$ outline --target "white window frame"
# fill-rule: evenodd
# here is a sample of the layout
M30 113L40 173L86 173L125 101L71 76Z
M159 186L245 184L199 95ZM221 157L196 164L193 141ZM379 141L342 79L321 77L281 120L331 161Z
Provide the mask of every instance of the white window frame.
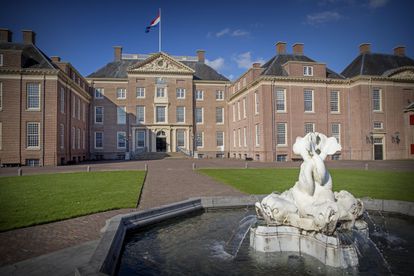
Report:
M127 97L127 92L126 88L119 87L117 88L116 89L116 93L117 99L122 100L126 99Z
M104 107L102 106L95 106L94 115L94 123L97 124L103 124L104 122ZM102 122L99 122L95 119L97 119L97 109L98 109L101 108L102 110Z
M30 82L26 83L26 110L31 111L39 111L41 108L41 84L36 82ZM29 107L30 104L29 88L30 85L35 85L38 87L37 98L38 98L37 103L37 107Z
M141 98L141 99L145 98L145 87L136 87L136 98Z
M241 137L241 130L242 129L238 128L238 146L241 147L242 146Z
M259 104L258 92L254 92L255 109L255 113L256 115L259 114L259 106L260 102Z
M202 90L196 90L196 94L195 97L196 101L203 101L204 99L204 91Z
M223 101L224 99L224 91L222 90L216 90L216 101Z
M383 111L382 104L382 89L378 88L374 88L372 91L372 108L373 112L381 112ZM375 99L374 97L374 93L377 92L378 92L378 95L379 99ZM376 109L375 106L375 101L378 101L379 109Z
M86 132L84 129L82 132L82 149L85 150L86 148Z
M286 103L286 89L282 89L278 88L277 90L276 88L276 104L275 102L276 108L276 112L279 113L285 113L287 112ZM283 109L279 109L279 104L282 104L278 101L282 101L283 100ZM283 97L284 98L282 100L278 98L281 94Z
M245 126L243 129L243 136L244 144L243 142L244 147L247 147L247 130Z
M222 148L220 147L224 147L224 131L216 131L216 146ZM219 141L218 137L220 133L222 137L221 139L221 143L222 141L221 145L219 145Z
M332 137L335 137L336 138L338 143L341 144L341 125L342 124L334 122L336 123L331 123L331 133ZM333 129L335 124L336 125L338 126L338 133L334 133Z
M135 136L136 140L136 148L141 149L146 147L146 130L142 129L138 129L136 132ZM139 138L139 133L144 133L143 138L144 138L143 140L144 144L143 146L139 146L139 141L138 136Z
M196 134L196 138L195 145L196 143L196 148L204 148L204 132L197 132ZM201 146L198 145L198 142L201 141ZM198 139L199 135L201 136L201 139Z
M64 144L65 140L64 142L65 134L65 129L64 124L61 123L60 126L60 149L62 149L63 151L64 147Z
M314 90L309 89L305 89L303 93L304 99L304 112L307 113L314 113ZM311 92L311 105L312 109L310 110L306 110L306 101L305 96L306 92Z
M95 88L94 98L97 99L103 99L104 97L104 88Z
M60 111L63 115L65 112L65 88L63 87L61 87L60 92Z
M27 122L26 125L26 148L28 149L32 149L36 150L40 149L40 145L41 141L40 123L38 122ZM35 136L36 135L37 135L37 145L35 145L29 146L29 139L30 141L29 135ZM37 134L33 134L29 134L29 125L35 126L36 125L37 130Z
M76 137L77 149L80 149L81 147L81 133L80 128L77 128L76 131Z
M204 108L202 107L196 107L195 110L195 115L196 119L195 117L196 124L198 124L199 125L204 123ZM201 110L201 122L197 122L197 110Z
M313 76L313 66L303 66L303 75L306 76Z
M241 120L241 112L240 105L240 101L238 101L237 104L237 116L238 120Z
M75 127L72 127L71 130L72 130L71 135L72 148L73 150L76 149L76 131Z
M168 123L168 109L166 105L156 105L154 109L154 113L155 123L160 124ZM158 121L157 111L159 107L163 107L165 112L164 113L164 121Z
M97 149L103 149L104 141L104 132L102 131L95 131L94 134L94 148ZM102 144L99 148L97 145L97 134L100 133L101 135L101 144Z
M167 90L167 88L163 86L156 86L155 88L156 98L166 98Z
M246 102L246 98L243 98L242 102L243 100L243 117L244 119L247 118L247 109Z
M77 119L80 120L81 118L81 102L79 96L77 99Z
M233 121L234 123L236 120L236 114L235 116L236 113L236 109L235 111L236 107L234 102L232 106Z
M185 147L186 143L186 133L185 129L177 129L176 134L176 143L177 147L181 147L181 148ZM179 133L182 133L183 135L183 144L181 145L179 145Z
M255 146L258 147L260 146L260 124L256 124L255 127Z
M126 132L124 131L117 131L117 149L126 149L127 141L126 136ZM120 139L120 134L123 134L124 136L124 146L120 146L119 144L121 140Z
M118 125L122 125L126 124L127 119L126 106L117 106L117 123Z
M236 145L236 131L237 130L233 129L233 146L235 149Z
M276 142L277 146L287 146L287 123L277 123L276 126L276 132L277 130L276 137ZM281 132L278 131L280 130L279 127L282 126L283 126L283 131ZM283 139L283 143L281 143L281 139L282 139ZM278 135L282 135L283 133L283 137L282 137Z
M315 123L310 122L306 122L304 125L304 132L305 136L306 134L311 132L315 132ZM307 132L307 126L311 126L310 125L312 126L312 131Z
M186 89L184 88L176 88L176 98L179 99L185 99Z
M186 118L185 114L186 114L185 106L177 106L176 109L176 123L185 123L185 118ZM181 121L178 120L178 109L181 108L183 109L183 120Z
M224 108L222 107L216 107L216 124L217 124L221 125L224 124ZM221 110L221 121L218 121L217 118L218 110Z
M137 105L136 108L136 123L139 124L145 124L146 118L146 106L144 105ZM139 108L143 108L143 116L142 121L138 120L140 119L139 114Z
M382 121L374 121L373 124L373 129L384 129L384 125Z
M332 91L330 91L330 104L329 108L331 113L340 113L340 92L336 90ZM335 105L337 106L337 110L333 110L332 108L334 104ZM333 100L333 94L336 94L336 101Z

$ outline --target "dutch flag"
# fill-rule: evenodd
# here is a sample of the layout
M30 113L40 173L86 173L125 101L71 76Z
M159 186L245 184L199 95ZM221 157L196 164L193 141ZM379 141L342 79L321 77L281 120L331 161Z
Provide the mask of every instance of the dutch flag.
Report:
M160 23L161 19L160 13L156 18L152 20L149 26L147 26L145 32L148 33L151 29L151 28L155 27Z

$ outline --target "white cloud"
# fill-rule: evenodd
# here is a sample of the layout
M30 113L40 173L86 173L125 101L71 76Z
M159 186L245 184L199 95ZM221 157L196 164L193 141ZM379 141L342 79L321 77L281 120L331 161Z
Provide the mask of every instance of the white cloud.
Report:
M316 13L307 15L306 19L306 23L310 25L319 25L332 21L337 21L341 19L343 17L339 13L331 11L326 11L324 12Z
M226 77L230 80L233 80L234 79L234 75L232 74L231 74Z
M369 4L368 2L369 7L373 9L378 8L385 6L388 2L388 0L369 0Z
M230 34L230 35L234 37L244 36L248 36L249 34L249 32L239 29L235 30Z
M250 51L236 55L233 59L237 64L238 66L238 68L249 69L252 65L252 64L257 62L262 64L265 62L263 58L252 59L252 56Z
M207 59L206 60L206 64L208 65L217 71L218 71L223 68L224 64L224 58L218 57L220 58L215 59L211 61Z
M218 37L218 38L230 33L231 29L230 31L230 28L226 28L216 33L216 37Z

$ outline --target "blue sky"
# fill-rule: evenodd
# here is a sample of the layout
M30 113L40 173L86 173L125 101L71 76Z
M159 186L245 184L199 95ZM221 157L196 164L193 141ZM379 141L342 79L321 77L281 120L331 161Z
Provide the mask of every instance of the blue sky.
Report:
M49 56L57 55L70 62L84 75L90 74L113 59L113 45L123 45L123 53L152 53L158 51L158 30L145 33L145 28L157 14L158 8L162 8L162 51L174 55L195 55L197 49L204 49L209 63L221 73L230 78L236 78L241 74L254 62L264 62L275 55L275 42L280 41L286 42L289 53L294 42L304 43L304 51L307 56L321 62L325 62L331 69L340 72L358 55L358 44L365 42L372 43L372 52L391 53L396 45L405 45L407 55L414 58L414 2L398 0L341 0L239 1L137 1L111 1L107 0L95 1L17 1L7 2L7 8L0 9L0 27L12 29L14 41L21 41L21 29L33 29L37 34L37 45Z

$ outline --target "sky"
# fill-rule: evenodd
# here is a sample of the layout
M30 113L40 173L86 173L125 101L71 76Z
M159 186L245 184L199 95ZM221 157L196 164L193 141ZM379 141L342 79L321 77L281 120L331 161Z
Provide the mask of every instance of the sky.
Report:
M338 0L240 1L210 0L206 1L154 0L117 1L113 0L87 1L14 0L9 2L0 9L0 28L7 28L13 31L13 41L20 42L22 38L21 29L30 29L36 32L36 45L49 56L60 56L64 61L68 61L85 76L97 70L113 60L113 46L118 45L123 46L123 53L139 53L144 54L158 52L158 29L145 33L145 29L157 15L161 7L162 37L162 51L172 55L195 56L198 49L205 50L208 64L230 79L236 79L248 69L253 62L265 62L276 54L275 43L279 41L287 42L287 52L292 53L292 45L297 42L304 43L304 51L305 55L319 62L326 63L328 67L339 73L358 55L358 46L362 43L371 43L372 52L393 54L393 48L398 45L406 45L406 54L414 59L414 1L392 0Z

